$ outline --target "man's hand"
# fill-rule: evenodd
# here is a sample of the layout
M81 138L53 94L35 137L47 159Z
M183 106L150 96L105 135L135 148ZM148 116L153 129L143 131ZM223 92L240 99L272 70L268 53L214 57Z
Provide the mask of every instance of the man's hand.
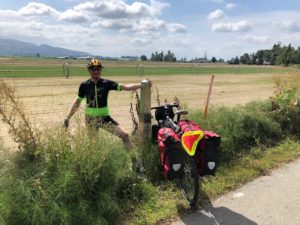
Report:
M70 120L66 119L64 121L63 127L67 129L69 125L69 121Z

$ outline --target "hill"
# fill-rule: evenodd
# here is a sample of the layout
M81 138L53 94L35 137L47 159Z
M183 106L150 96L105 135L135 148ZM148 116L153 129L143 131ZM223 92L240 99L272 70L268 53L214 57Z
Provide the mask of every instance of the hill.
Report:
M62 57L67 56L80 57L90 55L89 53L78 51L71 50L63 48L48 46L50 45L40 45L40 46L30 43L16 40L12 39L1 39L0 37L0 55L3 56L36 56L38 53L40 56L49 57Z

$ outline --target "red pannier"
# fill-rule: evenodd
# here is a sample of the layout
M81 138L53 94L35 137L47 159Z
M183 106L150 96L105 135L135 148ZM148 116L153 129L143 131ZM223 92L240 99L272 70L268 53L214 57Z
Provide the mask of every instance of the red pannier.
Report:
M182 132L184 132L191 131L202 130L202 129L199 125L192 121L186 120L182 120L178 122L178 124L180 127Z
M178 178L183 175L183 161L184 157L183 152L184 151L181 145L180 139L176 134L171 128L160 128L158 134L158 141L160 152L160 156L161 164L163 168L162 169L163 176L167 179L171 179Z
M200 148L201 149L197 150L198 157L197 155L198 161L198 167L200 176L211 175L215 176L215 173L218 165L219 157L219 150L221 138L219 135L213 132L209 131L204 131L204 137L200 143L199 144L198 148Z

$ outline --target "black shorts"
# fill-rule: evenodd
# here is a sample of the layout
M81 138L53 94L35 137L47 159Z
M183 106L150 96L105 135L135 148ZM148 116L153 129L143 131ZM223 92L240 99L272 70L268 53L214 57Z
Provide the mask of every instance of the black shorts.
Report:
M114 120L111 116L107 115L109 116L100 117L96 117L88 116L85 117L86 121L86 123L89 127L97 129L102 128L108 126L118 126L119 124L118 122Z

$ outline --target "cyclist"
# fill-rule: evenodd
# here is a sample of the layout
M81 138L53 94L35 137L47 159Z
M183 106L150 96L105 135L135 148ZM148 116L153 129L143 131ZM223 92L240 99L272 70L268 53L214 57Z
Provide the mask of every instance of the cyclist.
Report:
M86 99L87 106L85 110L86 123L89 128L97 129L97 132L101 128L105 129L110 132L121 138L126 148L131 148L132 146L128 133L121 128L118 122L113 119L110 115L110 110L108 109L107 102L109 91L113 90L118 91L124 90L129 91L135 90L141 88L141 84L121 84L101 77L103 66L99 59L94 58L89 61L87 68L90 75L90 79L80 84L77 98L72 105L70 110L64 122L64 127L68 127L69 121L74 114L78 109L81 103L84 98Z

